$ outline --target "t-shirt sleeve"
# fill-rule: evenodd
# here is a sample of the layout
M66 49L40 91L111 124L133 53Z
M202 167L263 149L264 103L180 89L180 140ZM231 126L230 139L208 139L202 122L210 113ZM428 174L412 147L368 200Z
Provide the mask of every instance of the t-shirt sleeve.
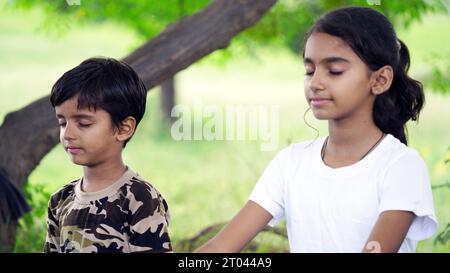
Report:
M166 202L159 192L150 186L145 189L140 189L145 192L134 192L134 198L131 198L129 206L129 210L131 214L128 221L130 226L130 239L129 243L130 247L130 252L172 252L172 247L168 231L169 219L169 215L168 206Z
M46 239L44 247L44 251L45 253L49 253L60 252L59 238L60 234L59 230L59 226L56 214L56 205L58 204L58 200L55 200L55 196L53 196L49 202L48 206L47 221L47 232Z
M401 210L413 212L416 216L405 238L417 241L431 237L437 231L437 222L434 211L431 187L429 180L427 168L425 163L415 150L410 150L403 155L391 165L387 171L382 183L380 199L379 213L390 210Z
M271 226L275 226L284 216L284 193L285 177L284 173L285 165L289 155L290 147L287 147L278 153L267 166L255 186L249 197L249 199L262 207L270 213L273 217L269 224Z

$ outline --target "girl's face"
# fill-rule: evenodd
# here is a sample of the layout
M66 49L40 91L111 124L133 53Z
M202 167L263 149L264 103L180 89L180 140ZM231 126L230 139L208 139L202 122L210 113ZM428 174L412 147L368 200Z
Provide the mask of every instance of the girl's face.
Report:
M339 120L362 114L372 116L372 110L375 97L371 93L371 87L370 70L367 66L341 38L324 33L313 33L308 39L305 46L304 57L304 63L306 71L306 75L304 81L305 95L315 117L319 119L335 120Z

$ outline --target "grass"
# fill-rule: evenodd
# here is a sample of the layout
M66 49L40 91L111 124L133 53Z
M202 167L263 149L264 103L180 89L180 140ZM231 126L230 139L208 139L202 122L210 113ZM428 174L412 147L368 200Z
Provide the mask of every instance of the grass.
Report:
M276 152L260 152L258 141L174 141L163 124L158 108L159 90L152 90L148 97L148 110L135 136L124 151L124 156L128 165L150 180L163 194L169 203L172 220L170 230L173 241L178 241L193 236L206 226L229 220L245 202L257 179ZM9 112L22 107L36 99L49 93L52 85L62 73L89 57L99 55L121 58L139 43L139 39L129 31L116 25L106 24L93 26L71 25L71 31L62 36L48 35L29 22L42 22L42 15L38 10L30 13L4 10L0 12L0 120ZM176 82L178 103L192 106L196 98L201 98L204 104L216 104L222 107L233 104L246 105L280 105L280 144L277 151L290 143L315 137L315 132L304 124L303 115L306 109L302 85L303 71L300 58L278 49L275 54L273 49L260 52L259 59L242 58L218 67L206 62L194 65L177 75ZM409 126L411 146L420 151L427 164L433 186L448 182L450 170L443 162L448 156L449 138L450 97L436 95L427 90L427 104L422 114L420 124ZM450 37L441 33L449 33L450 18L441 17L427 17L422 24L413 25L411 29L400 31L399 35L409 46L413 57L412 76L425 77L427 72L427 59L430 54L450 54L450 49L441 45L450 43ZM72 164L58 144L40 163L29 178L29 185L45 192L53 192L66 183L81 176L81 168ZM41 215L35 220L41 224L33 238L31 244L27 245L27 234L23 231L17 235L20 246L15 250L23 252L40 250L44 234L45 220L41 208L45 203L36 200ZM450 220L450 188L440 188L433 191L436 212L443 229ZM434 245L433 238L420 242L418 252L450 252L448 246ZM306 119L324 135L327 133L325 123L316 121L309 113Z

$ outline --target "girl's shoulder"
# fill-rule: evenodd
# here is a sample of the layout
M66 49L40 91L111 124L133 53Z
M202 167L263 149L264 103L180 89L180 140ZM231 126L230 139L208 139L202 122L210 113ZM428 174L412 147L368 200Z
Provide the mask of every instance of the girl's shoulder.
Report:
M406 162L418 164L425 164L423 159L418 151L415 149L406 145L393 136L389 134L386 138L387 138L387 142L383 151L384 157L389 165L397 164L402 162Z
M384 165L386 167L393 165L399 162L406 162L421 165L425 163L417 150L404 144L399 140L390 134L388 134L382 142L371 154L369 158L375 159L380 165ZM320 153L326 137L322 137L303 141L291 144L280 151L277 156L285 159L288 161L298 161L304 158L314 159Z
M290 156L298 157L302 157L308 155L315 152L318 148L320 150L324 142L326 137L320 137L315 139L302 141L300 142L290 144L290 145L280 152L281 154L284 150L285 153L289 153Z
M312 158L321 148L326 137L321 137L311 140L309 140L293 143L282 149L278 152L273 161L277 161L284 165L290 163L296 165L300 163L304 158Z

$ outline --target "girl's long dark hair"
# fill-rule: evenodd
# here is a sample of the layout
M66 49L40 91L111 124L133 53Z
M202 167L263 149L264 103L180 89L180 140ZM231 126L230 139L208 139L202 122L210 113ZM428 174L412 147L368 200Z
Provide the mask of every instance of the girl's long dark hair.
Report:
M417 121L425 100L422 84L407 75L410 63L410 57L408 48L397 36L391 23L383 14L373 9L361 7L347 7L332 11L322 16L307 33L305 40L315 32L325 33L338 37L347 43L353 50L368 66L373 71L377 70L383 66L390 65L394 71L394 77L390 89L375 98L373 111L373 118L376 125L385 133L390 133L407 146L406 122L411 119Z

